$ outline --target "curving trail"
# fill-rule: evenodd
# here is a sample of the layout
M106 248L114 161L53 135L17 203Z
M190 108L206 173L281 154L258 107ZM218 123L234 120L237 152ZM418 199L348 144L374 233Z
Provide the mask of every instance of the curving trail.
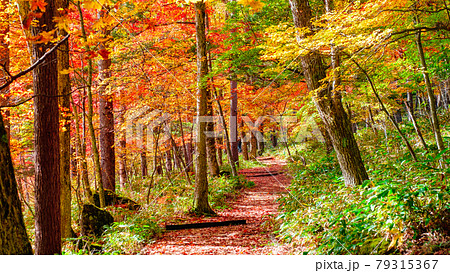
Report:
M151 255L159 254L186 255L210 255L263 254L292 254L290 247L280 244L272 233L270 224L278 213L276 200L286 189L290 182L289 178L283 173L283 162L270 157L257 159L267 166L243 170L239 172L255 183L254 187L245 189L244 193L234 200L229 202L229 209L220 210L217 217L199 218L191 217L185 222L210 222L247 219L246 225L181 230L164 232L156 242L148 245L140 253Z

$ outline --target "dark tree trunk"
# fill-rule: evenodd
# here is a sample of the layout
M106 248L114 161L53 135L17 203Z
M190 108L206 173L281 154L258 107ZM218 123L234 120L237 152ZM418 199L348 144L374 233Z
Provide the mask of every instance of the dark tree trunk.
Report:
M60 160L61 190L61 232L62 238L68 238L72 237L71 218L71 188L70 165L71 143L70 145L71 135L71 120L70 97L71 88L70 75L67 73L60 73L61 71L70 69L69 46L69 40L67 40L58 48L58 89L60 108L60 118L62 126L62 130L60 132ZM69 6L69 0L56 0L57 8L67 9ZM59 35L66 36L67 32L61 29Z
M18 193L17 183L15 178L13 165L10 152L6 129L4 125L3 118L0 112L0 255L10 255L33 254L31 245L27 235L22 213L21 205Z
M261 137L262 138L258 139L258 154L261 155L264 153L265 148L264 137L264 133L262 127L259 132L260 132Z
M221 146L217 148L217 155L218 163L219 167L223 165L223 159L222 161L223 152L222 147L224 139L225 138L221 137L216 140L220 145L218 146Z
M35 253L39 255L61 254L61 215L60 204L61 200L60 169L59 117L58 98L57 52L55 51L47 57L45 64L38 67L33 71L33 86L35 93L34 105L35 119L34 123L35 137L35 232ZM48 0L46 10L31 31L33 36L38 36L42 32L48 32L55 29L55 23L53 19L56 15L56 6L54 0ZM34 43L32 47L33 59L36 60L42 57L47 50L54 46L50 43L42 44Z
M249 144L246 137L246 134L243 130L241 133L241 139L242 151L242 155L244 160L249 160L248 146Z
M314 102L329 134L341 168L345 183L348 186L358 185L368 178L360 153L359 149L353 134L351 124L346 112L342 104L340 91L333 89L331 84L320 82L326 78L326 69L323 63L321 56L312 52L307 55L301 56L301 62L304 74L309 90L317 90L314 95ZM307 0L289 0L290 3L295 26L299 28L305 28L312 29L311 19L312 15L311 9ZM301 40L302 38L299 34L297 39Z
M167 174L170 178L170 173L171 173L173 169L173 165L171 151L169 148L168 151L167 149L165 155L165 159L166 171L169 173Z
M125 129L119 131L118 149L119 171L119 183L121 188L124 189L127 183L128 179L127 175L126 162L126 154L127 156L126 150L127 146L126 145L126 133ZM118 116L118 120L119 124L123 126L125 124L125 120L124 116L126 111L126 107L123 105L121 105L120 110ZM122 93L120 93L120 97L122 98Z
M100 151L102 178L103 188L115 192L115 161L114 136L115 132L114 129L113 98L111 94L106 94L109 84L108 82L111 75L110 71L111 59L107 58L107 59L102 58L98 62L100 80L101 80L99 91L100 98L99 103L100 127L100 134L99 139ZM101 43L100 48L102 50L106 50L105 46ZM104 10L100 13L103 14Z
M216 150L216 139L213 137L207 137L206 142L207 140L207 158L209 171L211 176L215 177L219 176L220 172L219 166L217 161ZM212 95L211 91L207 88L207 95L208 99L207 108L207 116L211 116L210 117L214 116L213 110L212 99ZM206 127L206 131L209 132L214 132L214 122L207 122Z
M191 141L187 143L186 144L186 154L185 156L186 160L186 164L189 171L193 169L194 165L193 159L194 149Z
M420 58L421 69L425 83L426 91L428 96L429 104L430 109L429 110L430 117L435 138L437 147L438 147L439 151L443 151L445 148L441 132L439 119L437 113L437 109L435 96L432 88L432 84L430 78L427 66L421 38L421 30L419 30L416 35L416 45L418 50L419 60Z
M256 160L257 156L257 138L254 132L251 132L251 137L250 142L251 146L250 157L251 160Z
M78 152L77 156L79 156L79 171L84 191L84 195L89 202L93 203L93 196L89 181L87 169L86 151L86 147L85 138L82 139L80 129L80 118L78 113L77 104L72 104L75 121L75 132L76 144ZM83 116L85 111L82 108ZM83 126L84 128L84 123Z
M196 158L195 183L194 204L193 209L196 214L214 214L214 212L210 206L208 200L207 160L206 135L205 136L206 127L206 123L201 121L201 117L207 116L208 112L208 102L207 79L208 67L206 43L206 27L205 23L206 17L206 6L203 0L195 3L196 32L197 52L197 140Z
M272 147L275 147L273 148L277 147L278 143L278 141L276 133L273 131L272 131L270 136L271 140Z
M325 127L325 126L321 119L317 118L316 123L321 134L324 140L325 147L327 155L328 154L330 154L333 150L333 146L330 135L329 134Z
M238 143L237 116L238 99L237 92L238 83L234 80L230 82L231 99L230 104L230 135L231 151L232 159L236 165L237 166L238 166L239 160Z
M148 133L147 135L147 130L146 126L143 126L142 129L142 138L141 142L142 144L140 156L141 178L146 178L148 175L147 152L146 154L147 148L147 139Z

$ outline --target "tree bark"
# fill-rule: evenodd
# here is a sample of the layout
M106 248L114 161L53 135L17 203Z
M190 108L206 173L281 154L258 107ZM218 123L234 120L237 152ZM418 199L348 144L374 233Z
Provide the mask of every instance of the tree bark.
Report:
M58 76L57 71L58 67L57 52L53 52L48 58L45 64L38 67L33 71L33 86L35 94L34 105L35 119L34 123L35 139L35 253L39 255L61 254L61 213L60 206L61 198L59 123L58 90ZM55 29L55 23L53 20L56 14L56 4L54 0L48 0L45 11L41 17L37 19L38 23L31 28L31 32L33 36L37 36L44 32L48 32ZM44 55L46 51L53 47L51 42L40 44L35 42L32 46L33 59L37 60Z
M0 255L10 255L33 254L31 245L27 235L22 213L22 209L19 197L17 183L15 178L13 166L6 129L4 125L2 114L0 112Z
M78 106L73 103L73 107L72 107L75 119L75 127L76 125L75 132L76 144L78 152L80 158L78 161L79 169L82 183L85 197L92 205L94 201L92 191L90 187L89 179L87 170L86 149L86 145L84 140L83 142L81 138L80 125L80 119L77 108ZM84 111L82 111L82 112L84 116Z
M238 102L237 89L238 85L237 81L232 80L230 83L230 91L231 95L230 106L230 135L231 147L232 161L233 159L235 165L238 166L239 162L238 142L238 138L237 113Z
M250 157L251 160L256 160L257 156L257 138L254 132L250 132L251 136L250 142L251 146Z
M445 147L441 133L439 120L437 114L436 103L436 99L433 91L424 53L421 37L421 31L419 30L416 35L416 44L420 61L421 66L421 70L424 78L426 89L428 97L430 110L430 116L433 130L435 137L436 143L439 151L444 151Z
M209 204L208 199L207 161L206 134L205 136L206 123L201 121L201 117L206 116L208 111L207 105L208 101L207 81L208 65L206 43L206 27L205 23L206 15L206 6L203 1L195 2L196 33L197 53L197 140L195 178L195 183L194 204L193 209L196 214L215 214Z
M331 84L320 82L326 78L326 68L323 63L321 56L313 52L300 57L306 82L308 87L311 91L315 90L314 97L314 102L329 134L339 162L346 186L352 186L362 184L363 181L369 179L363 163L358 146L353 134L350 122L341 101L341 95L339 90L333 90ZM299 28L307 28L312 30L312 23L311 25L312 14L311 9L307 0L289 0L294 21L295 26ZM300 40L304 37L298 35L297 39Z
M141 178L147 178L148 174L147 154L146 152L147 150L147 138L148 134L147 133L147 129L145 125L142 125L142 138L141 142L142 144L140 156Z
M99 97L100 133L99 139L102 177L103 188L115 192L115 161L114 136L115 132L114 127L114 116L113 112L114 108L113 103L113 97L111 94L107 94L109 85L109 80L111 76L110 68L111 64L111 59L105 53L98 62L100 83L99 90ZM99 50L107 51L106 45L104 43L100 43ZM105 17L106 10L100 10L100 18ZM103 29L102 34L106 36L106 31Z
M224 139L222 136L215 141L219 143L220 147L216 149L217 151L217 156L219 168L223 165L223 159L222 161L223 154L222 147Z
M225 138L225 142L228 160L229 160L233 176L237 176L238 175L236 167L233 160L232 159L231 147L230 143L230 139L227 127L226 126L225 118L220 101L221 100L218 100L216 91L214 91L214 94L216 102L218 107L219 113L221 119L221 123L223 124Z
M418 125L415 118L413 111L410 106L408 102L405 101L404 103L406 107L409 117L412 122L416 132L419 137L420 141L422 145L425 150L428 150L428 147L425 140L424 139L419 126Z
M249 160L248 147L248 142L246 138L246 134L243 130L241 133L241 139L242 151L242 155L244 160ZM241 123L241 129L243 129L243 123Z
M126 129L123 128L125 124L125 120L124 116L126 111L126 109L125 105L121 104L119 113L118 114L118 119L119 125L123 129L119 131L118 144L118 149L119 171L119 183L121 188L124 189L126 186L128 180L127 176L126 161L126 154L127 156L126 150L127 146L126 145ZM120 92L120 98L124 97L123 96L122 92Z
M93 63L92 59L88 59L88 78L86 86L87 86L88 106L88 110L87 117L89 132L91 140L91 147L94 160L94 170L96 179L99 183L98 184L98 188L100 203L100 207L105 207L105 198L103 185L102 180L102 175L100 161L100 156L98 150L97 142L95 133L95 129L93 123L93 114L94 116L93 105L92 87L93 77ZM82 35L83 42L87 42L87 33L85 29L84 22L84 18L81 3L77 1L76 6L79 14L80 20L80 24Z
M213 137L207 137L206 142L207 140L207 158L209 171L211 176L216 177L220 175L220 171L217 159L216 146L216 139ZM208 93L207 116L213 117L214 116L212 103L212 95L210 90L208 88ZM206 131L209 132L214 132L214 122L207 122L206 127Z
M60 111L61 129L59 139L60 137L60 160L61 190L61 232L62 238L68 238L72 237L71 217L71 202L72 198L71 193L71 179L70 174L71 152L71 146L70 142L71 134L71 121L70 98L71 86L70 75L67 73L60 73L64 70L68 70L70 68L69 45L69 40L67 40L62 44L60 46L57 53L58 63L58 88ZM57 8L67 9L69 6L69 0L56 0ZM61 28L59 31L59 35L66 36L67 32Z

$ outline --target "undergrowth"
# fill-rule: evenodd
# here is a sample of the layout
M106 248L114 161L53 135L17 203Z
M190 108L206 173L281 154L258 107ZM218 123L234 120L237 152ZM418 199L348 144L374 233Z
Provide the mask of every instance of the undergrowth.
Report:
M119 195L128 197L141 205L141 209L137 211L130 210L120 207L110 206L105 209L113 215L115 223L107 228L101 237L70 239L66 240L63 249L63 254L138 254L146 244L152 243L164 230L164 223L185 219L193 203L194 181L190 184L181 174L169 181L166 177L157 177L151 188L147 204L147 195L150 183L150 179L137 180L127 188L118 190ZM252 182L248 181L242 176L232 177L226 175L209 179L209 202L214 210L224 209L228 207L227 200L234 198L239 194L243 188L252 186ZM73 214L79 216L79 206L74 202ZM79 227L75 224L75 232L79 234ZM231 170L229 166L223 165L224 170ZM74 220L78 223L79 219Z
M278 234L284 239L305 254L418 254L447 253L443 247L448 245L450 228L450 190L448 180L450 169L439 168L444 163L450 166L450 160L442 158L444 153L439 153L431 144L428 152L415 146L420 159L419 162L414 162L395 132L387 131L385 136L375 136L372 131L363 130L357 135L361 151L370 180L357 187L345 187L335 155L326 155L318 143L308 143L298 146L292 157L293 162L289 166L293 179L289 194L280 199L282 212L277 219L282 222ZM403 130L408 134L413 134L413 127L403 124Z

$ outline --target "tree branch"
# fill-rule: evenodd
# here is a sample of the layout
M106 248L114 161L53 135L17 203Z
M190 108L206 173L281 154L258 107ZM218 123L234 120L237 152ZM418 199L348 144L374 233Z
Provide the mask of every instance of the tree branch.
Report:
M18 79L23 76L27 74L43 63L49 55L53 53L56 49L70 37L70 34L66 36L60 41L50 50L47 52L33 64L31 66L15 75L11 76L9 76L9 78L6 82L6 83L1 86L0 87L0 92L11 84ZM9 74L10 75L8 71L7 74Z

